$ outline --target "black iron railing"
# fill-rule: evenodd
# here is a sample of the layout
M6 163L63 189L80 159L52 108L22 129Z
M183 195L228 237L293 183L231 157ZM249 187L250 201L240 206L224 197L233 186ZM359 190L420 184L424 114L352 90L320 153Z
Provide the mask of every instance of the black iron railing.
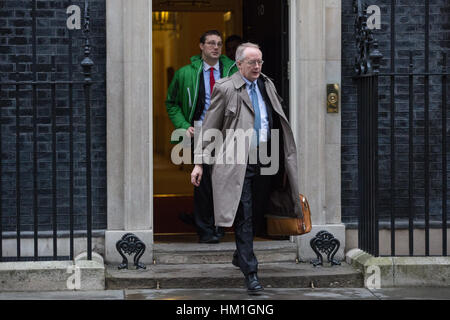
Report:
M429 0L425 1L425 72L415 72L413 53L409 54L409 71L404 73L379 73L381 56L377 43L367 25L367 13L362 2L354 0L354 11L356 15L355 32L357 43L357 54L355 60L355 80L357 84L358 104L358 148L360 207L358 226L358 242L361 249L375 256L379 256L380 190L378 183L379 177L379 114L378 110L379 100L379 82L390 82L389 94L390 114L390 201L389 205L391 255L396 256L396 224L399 218L396 212L396 201L400 197L396 193L398 185L397 176L405 172L404 168L398 173L399 164L396 158L398 142L396 112L396 84L400 81L408 86L408 116L407 133L408 139L407 176L408 184L407 188L408 214L409 255L414 256L414 231L416 227L424 228L425 237L425 255L430 256L430 114L435 118L441 117L440 149L441 157L441 205L442 255L447 256L447 224L448 178L447 167L448 139L447 110L448 106L447 95L448 78L447 63L447 54L441 53L442 72L429 72ZM416 169L424 164L419 173L423 175L423 215L417 212L416 201L415 178L419 171ZM423 94L423 125L419 130L424 132L418 140L414 126L416 122L415 113L419 107L415 102L417 94ZM395 71L395 1L392 1L391 32L391 70ZM435 86L440 85L441 93L440 102L430 98L430 82ZM418 146L424 151L419 160L415 158ZM401 129L405 132L405 124ZM401 139L407 134L403 133ZM421 89L417 89L420 83ZM440 113L435 111L440 109Z
M430 113L430 107L434 104L430 100L430 82L434 79L441 84L441 99L440 103L441 129L441 169L441 207L442 217L441 221L442 235L442 255L447 256L447 210L448 192L447 155L448 151L447 144L447 109L448 105L447 98L447 79L449 74L447 70L447 55L442 52L442 72L438 73L423 72L414 72L413 53L409 53L410 64L409 73L392 73L378 74L379 78L390 79L390 133L390 154L391 162L390 166L391 184L390 201L391 255L396 255L396 240L395 236L396 222L395 205L397 197L396 190L398 183L395 178L400 174L397 170L399 166L396 162L396 147L397 143L396 130L396 119L395 86L398 79L407 79L408 87L408 166L407 170L408 182L408 213L409 255L414 255L414 231L419 217L423 217L419 227L424 228L425 238L425 255L430 256L430 191L431 185L430 164ZM423 110L424 115L423 126L419 129L423 130L423 143L415 142L416 133L414 125L416 121L415 116L416 107L415 100L417 84L423 84L424 105ZM423 215L418 215L416 203L415 184L417 165L423 163L423 184ZM423 161L414 159L415 150L417 146L423 147Z
M16 210L15 219L16 256L4 256L3 252L4 230L2 223L3 213L3 205L0 206L0 261L57 260L74 259L75 214L80 215L80 212L75 212L74 199L75 170L74 165L74 147L75 143L74 114L74 91L82 90L84 96L85 116L85 142L86 216L87 258L91 260L92 244L92 198L91 175L91 106L92 68L94 64L90 58L91 47L89 38L90 26L89 2L85 0L84 21L84 58L80 64L83 71L83 80L74 80L73 60L72 33L69 32L67 63L68 67L67 80L56 80L57 69L56 56L51 56L51 65L50 80L39 81L38 76L36 22L37 5L36 0L32 0L31 16L32 20L32 81L21 81L23 73L18 70L26 70L19 62L19 58L15 56L15 78L11 81L1 81L0 86L0 94L3 92L7 96L14 92L15 110L15 203ZM50 91L51 151L51 220L52 256L43 256L39 254L39 236L49 236L49 231L39 231L39 196L42 192L39 187L38 182L39 165L38 158L40 157L38 123L40 104L38 94L44 90ZM24 147L21 142L21 136L24 132L23 126L21 93L31 91L32 108L31 123L32 137L32 185L31 190L33 194L32 215L33 230L24 232L22 228L22 202L21 193L29 191L29 186L22 185L22 179L21 157ZM69 201L69 223L68 230L59 230L57 210L59 186L57 182L58 148L58 120L62 115L68 118L68 128L64 130L69 134L69 187L67 197ZM23 256L22 251L22 242L25 232L27 237L32 233L33 241L33 256ZM69 256L58 255L58 237L68 235L69 237ZM68 114L57 107L60 92L67 93ZM4 164L0 156L0 205L4 202L3 184ZM5 119L0 111L0 152L6 152L5 147L2 143L2 125Z

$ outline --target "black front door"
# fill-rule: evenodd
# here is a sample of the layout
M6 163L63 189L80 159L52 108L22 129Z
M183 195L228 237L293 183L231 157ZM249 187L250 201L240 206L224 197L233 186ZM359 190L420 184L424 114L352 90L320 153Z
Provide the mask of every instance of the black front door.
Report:
M270 0L245 0L243 3L243 31L244 41L248 41L260 44L263 55L264 64L263 69L263 73L270 77L274 82L278 92L282 97L285 102L286 107L289 100L289 84L288 73L289 45L288 41L289 37L288 30L289 25L287 0L280 0L276 1Z

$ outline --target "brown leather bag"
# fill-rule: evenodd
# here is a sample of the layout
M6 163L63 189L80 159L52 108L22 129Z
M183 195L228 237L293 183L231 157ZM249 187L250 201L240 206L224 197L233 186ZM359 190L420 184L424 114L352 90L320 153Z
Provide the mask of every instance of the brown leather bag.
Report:
M305 234L310 232L312 228L311 220L310 209L308 202L305 196L301 194L299 194L303 215L303 219L299 218L293 218L267 215L267 231L268 235L275 236L288 236L300 235Z

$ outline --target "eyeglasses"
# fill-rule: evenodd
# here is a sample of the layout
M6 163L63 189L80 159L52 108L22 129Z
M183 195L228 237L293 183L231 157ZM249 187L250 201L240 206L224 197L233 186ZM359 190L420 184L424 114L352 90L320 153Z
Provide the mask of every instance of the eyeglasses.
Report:
M251 66L255 66L257 64L260 66L262 66L264 62L263 60L249 60L248 59L247 64Z
M216 47L214 46L222 47L223 45L223 43L222 42L208 41L210 42L205 42L205 44L211 47Z

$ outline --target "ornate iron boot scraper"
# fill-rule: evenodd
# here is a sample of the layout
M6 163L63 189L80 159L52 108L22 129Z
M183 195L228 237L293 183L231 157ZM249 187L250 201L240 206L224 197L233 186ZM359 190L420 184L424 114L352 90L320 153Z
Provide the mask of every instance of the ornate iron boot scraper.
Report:
M139 263L139 259L141 258L145 251L146 247L144 243L135 235L131 233L126 233L116 244L116 248L119 253L123 259L121 264L118 267L118 269L122 269L127 268L128 270L128 260L124 253L130 255L135 253L134 260L134 264L136 267L136 269L146 269L146 265Z
M318 258L311 261L315 268L318 265L323 265L323 260L321 252L327 254L327 259L332 265L339 265L341 264L340 260L334 259L334 256L337 252L340 246L339 240L335 238L332 234L326 231L322 230L323 231L318 232L314 238L310 242L311 247L316 254Z

